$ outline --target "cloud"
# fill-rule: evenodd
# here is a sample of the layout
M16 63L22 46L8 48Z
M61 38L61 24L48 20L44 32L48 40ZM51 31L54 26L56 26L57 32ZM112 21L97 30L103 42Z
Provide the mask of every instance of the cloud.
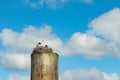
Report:
M30 55L26 54L12 54L8 53L10 54L6 54L4 58L3 57L2 62L3 66L7 69L16 70L22 70L22 71L26 70L30 68L30 63L31 59L30 61Z
M91 35L84 33L86 34L83 34L79 32L78 33L74 33L68 42L68 47L72 48L70 49L72 53L75 53L80 54L85 56L83 57L90 58L97 58L101 56L103 56L107 54L107 46L105 42L101 39L96 37L96 36Z
M76 32L67 40L69 41L63 42L58 36L53 33L52 27L48 25L42 25L38 28L37 28L34 26L30 25L24 29L23 30L22 32L16 32L10 29L3 29L0 33L0 39L2 43L2 45L1 46L5 48L2 52L3 52L2 56L0 56L2 60L1 61L1 62L5 68L10 69L20 70L24 70L30 67L30 61L30 57L29 57L32 51L33 47L35 47L38 42L43 40L46 41L42 44L44 45L47 44L52 48L54 49L54 52L58 53L58 54L63 56L74 55L78 54L83 56L88 59L98 59L104 56L110 56L118 58L120 58L120 31L119 33L120 27L120 22L119 24L120 18L120 9L118 8L114 8L114 9L107 12L99 17L95 18L90 24L90 29L84 33ZM25 64L27 60L29 63L29 64ZM20 66L19 67L19 62L22 65ZM23 59L20 61L21 57ZM10 65L12 66L8 66L8 64Z
M102 72L103 76L104 76L104 80L119 80L120 78L116 73L112 73L108 75L108 74Z
M10 29L6 29L2 30L2 32L0 34L0 39L2 43L2 45L1 46L5 48L5 51L1 51L5 54L2 54L2 56L0 56L1 57L1 61L0 61L6 69L19 70L25 70L29 69L30 65L30 55L33 49L40 40L42 41L43 40L46 42L42 45L47 44L53 48L54 48L56 52L60 47L62 43L60 39L56 36L53 34L52 33L52 28L50 26L46 25L43 25L39 28L38 29L32 26L29 26L22 31L24 32L17 32L13 31Z
M26 0L26 3L30 5L30 7L35 8L40 8L38 7L42 8L40 7L45 7L54 9L62 7L67 3L72 3L73 2L78 3L76 2L81 3L85 3L89 4L93 3L93 0L38 0L34 1L30 0Z
M9 52L14 53L31 53L31 51L36 44L37 43L41 40L41 41L44 40L45 40L45 43L53 47L59 47L61 45L61 41L58 37L53 34L52 33L52 28L50 26L46 25L43 25L39 28L38 29L32 26L29 26L22 31L24 32L15 32L10 29L6 29L2 30L2 32L0 34L0 38L2 42L3 47L5 47ZM57 44L54 44L55 43Z
M27 0L27 2L30 6L34 8L41 7L55 8L58 8L64 5L67 1L68 0L37 0L33 2L31 0Z
M91 68L93 69L86 70L82 69L74 70L70 70L65 72L60 76L60 80L119 80L119 76L115 73L108 74L100 71L95 68Z
M16 74L11 74L10 76L9 74L8 80L30 80L30 76L23 76Z
M91 30L92 33L103 38L105 42L106 40L107 42L108 43L110 48L111 48L111 51L109 52L113 52L111 54L115 56L116 56L120 57L120 40L119 42L120 38L120 30L119 32L120 28L120 10L119 8L115 8L111 10L110 11L105 13L105 14L102 15L97 18L96 18L91 22L89 26L90 26Z
M120 37L119 34L120 36L120 31L119 33L120 27L120 22L119 24L120 18L120 9L118 8L114 8L114 9L108 12L107 12L104 14L95 19L91 22L89 26L91 26L92 30L95 34L103 36L103 37L112 40L110 41L114 41L120 43L119 41Z
M118 75L119 74L114 73L110 73L108 74L104 72L102 72L95 68L90 68L92 69L82 69L70 70L63 72L65 73L60 74L59 79L60 80L119 80L120 78ZM26 76L24 76L17 74L10 74L8 78L8 80L30 80L30 75Z

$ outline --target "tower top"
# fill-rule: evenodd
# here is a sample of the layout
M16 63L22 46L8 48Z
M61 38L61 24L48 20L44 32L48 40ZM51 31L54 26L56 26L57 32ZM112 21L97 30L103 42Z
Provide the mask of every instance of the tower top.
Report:
M42 46L41 44L43 43L39 42L38 43L35 48L34 48L32 53L53 53L53 52L52 48L49 48L48 45Z

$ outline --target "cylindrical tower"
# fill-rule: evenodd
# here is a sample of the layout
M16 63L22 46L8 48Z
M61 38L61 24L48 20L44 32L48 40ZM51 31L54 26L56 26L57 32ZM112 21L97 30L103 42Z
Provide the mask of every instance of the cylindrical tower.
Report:
M48 45L42 46L41 47L40 42L36 47L35 49L34 47L31 57L31 80L58 80L58 54L54 53L53 53L52 49L47 46Z

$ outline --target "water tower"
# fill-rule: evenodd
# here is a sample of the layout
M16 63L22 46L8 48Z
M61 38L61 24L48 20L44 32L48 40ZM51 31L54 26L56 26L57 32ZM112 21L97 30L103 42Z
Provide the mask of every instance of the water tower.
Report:
M31 56L31 80L58 80L58 54L55 53L54 54L52 49L47 46L49 45L42 46L40 42L39 42L37 46L33 49Z

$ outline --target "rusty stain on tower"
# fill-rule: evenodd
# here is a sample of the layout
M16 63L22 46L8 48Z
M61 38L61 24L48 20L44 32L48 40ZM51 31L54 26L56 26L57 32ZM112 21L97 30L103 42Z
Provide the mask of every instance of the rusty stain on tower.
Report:
M37 43L39 44L34 48L32 53L31 56L31 80L58 80L58 54L52 52L54 51L52 49L47 46L49 45L41 46L41 43Z

